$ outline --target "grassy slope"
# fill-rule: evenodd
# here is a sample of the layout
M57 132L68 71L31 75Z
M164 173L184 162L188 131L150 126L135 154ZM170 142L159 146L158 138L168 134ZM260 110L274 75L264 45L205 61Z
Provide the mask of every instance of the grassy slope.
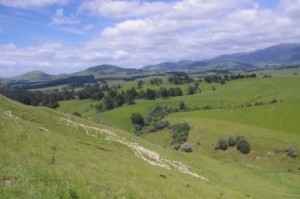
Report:
M212 91L208 89L198 95L166 99L160 99L153 101L139 100L135 106L127 106L103 113L97 113L92 110L86 111L82 116L89 117L94 120L128 130L132 129L129 118L132 112L140 112L145 115L155 104L167 104L176 107L181 100L192 107L201 107L206 104L213 106L215 110L186 112L181 113L171 114L167 119L174 123L183 120L189 122L192 127L190 134L189 141L192 145L194 149L194 153L186 157L209 157L221 162L221 165L226 165L227 173L239 171L243 173L237 180L240 183L236 184L231 181L224 181L230 187L248 186L260 193L255 194L257 198L267 193L268 198L277 196L286 197L294 195L285 195L286 192L300 194L297 189L300 185L300 171L299 167L300 163L299 158L293 159L289 158L281 151L292 143L299 151L300 147L300 136L299 132L300 126L299 120L300 116L300 78L293 73L299 72L299 69L292 69L272 72L268 71L260 71L261 75L266 74L272 74L273 78L262 78L231 81L225 85L217 85L217 91ZM212 150L215 144L220 137L230 135L244 135L248 137L252 145L252 150L250 154L246 156L241 155L233 150L222 152ZM170 150L170 135L167 131L156 133L149 133L141 136L146 140L163 146ZM255 102L255 101L270 102L273 98L283 102L247 108L232 108L237 106ZM63 102L61 110L66 111L79 102ZM250 176L260 178L255 185L252 180L246 179ZM266 187L260 185L265 180L267 183ZM270 186L281 187L277 190L270 188ZM93 102L85 101L86 105ZM211 85L202 85L202 87L207 87ZM192 160L191 163L196 163L197 161ZM246 186L242 181L247 181ZM223 107L221 110L215 107ZM290 192L286 190L294 190Z
M246 198L290 198L299 197L300 178L299 171L299 158L291 159L278 151L293 143L299 151L300 146L299 131L299 77L282 77L277 78L233 81L223 86L219 86L216 91L209 91L193 96L187 96L154 101L139 101L135 106L126 106L99 115L92 110L86 110L93 101L75 102L66 102L62 105L61 110L73 112L82 112L84 117L109 124L111 127L100 125L89 121L73 117L76 121L93 126L109 129L128 139L160 153L170 159L177 160L189 165L191 170L206 177L211 181L205 182L193 177L182 174L174 170L168 170L150 165L135 156L131 150L123 145L105 141L103 137L97 140L88 136L84 132L79 130L71 133L69 128L58 118L70 116L44 108L35 108L22 105L0 96L0 164L0 198L70 198L75 193L82 198ZM197 111L173 114L168 117L172 122L186 120L191 124L192 128L190 135L189 142L193 145L194 153L188 154L175 151L169 147L165 148L152 142L166 145L170 138L168 132L155 133L144 135L145 140L132 136L128 132L115 128L119 127L130 130L131 126L128 117L133 112L141 112L145 114L156 104L166 103L176 106L181 99L191 106L201 106L208 103L215 106L230 106L234 104L243 104L256 99L268 101L275 98L284 102L275 104L250 108ZM252 143L252 152L246 156L240 154L233 150L222 152L212 150L219 137L229 134L238 135L246 135ZM10 109L20 119L10 118L2 113ZM51 163L51 156L55 156L55 162ZM40 127L49 129L49 133L44 131ZM160 178L161 173L167 178ZM6 185L9 181L13 185Z
M91 104L95 105L99 102L89 100L85 100L78 102L77 100L61 102L61 106L58 109L64 112L72 113L76 111L82 114L86 118L90 118L105 124L119 127L123 129L129 130L133 129L129 119L132 112L139 112L145 115L151 108L157 104L167 104L171 106L177 107L180 101L184 101L189 106L193 108L198 107L202 108L205 104L215 108L220 107L227 109L257 101L261 101L268 104L272 99L283 100L282 104L288 109L280 108L289 115L289 111L295 112L297 107L299 107L298 102L300 98L299 93L300 78L297 76L291 76L287 77L283 76L278 77L265 79L261 78L253 79L248 79L231 81L224 85L215 84L216 91L211 90L212 84L207 84L203 83L199 85L204 92L191 96L176 97L167 99L158 99L154 101L144 100L137 100L135 106L127 106L102 113L97 113L94 108L89 108ZM268 114L273 118L278 117L276 114ZM249 110L250 109L239 109L242 113ZM265 125L265 121L262 119L262 125ZM265 105L261 110L264 112ZM286 119L290 120L290 117L286 118ZM290 126L293 128L294 124ZM128 87L125 84L124 87ZM267 108L265 112L268 110L268 106Z
M166 151L159 147L140 141L147 146L153 148L169 157L193 163L192 169L213 179L209 183L184 175L172 170L167 170L149 165L134 156L132 151L121 145L107 142L102 139L96 140L87 136L81 131L71 134L69 130L58 118L63 115L47 109L27 107L1 97L1 112L11 110L20 119L10 118L1 113L1 142L0 193L1 198L71 198L73 192L83 198L169 198L216 197L220 195L228 194L227 197L238 197L248 194L252 194L251 190L243 188L239 190L229 188L226 184L218 185L218 179L223 176L213 172L221 167L220 163L206 157L195 157L171 151ZM123 136L128 135L121 130L111 129ZM54 164L49 163L49 158L54 155L56 160ZM11 181L13 186L5 186L5 181ZM49 129L49 132L41 131L41 127ZM165 174L166 179L159 177L160 174ZM240 172L240 170L232 171L233 173ZM211 168L207 165L216 165ZM131 140L137 139L129 136ZM86 123L90 122L80 121Z
M0 137L1 143L0 158L1 156L0 177L0 198L70 198L70 192L75 192L83 198L142 198L147 197L162 198L191 197L192 195L205 196L212 194L208 189L210 185L198 179L184 175L172 170L168 170L152 166L137 158L131 150L122 145L105 141L104 138L96 140L87 136L81 131L71 133L67 126L58 119L63 115L44 108L34 108L21 105L1 97L0 98L1 102L0 115L1 122L0 126L1 132ZM130 140L142 142L122 131L109 128L120 135L126 136ZM17 115L19 119L10 118L2 113L7 110L12 110L13 114ZM49 163L50 156L55 156L56 161L53 165ZM4 186L6 180L14 182L12 186ZM49 132L40 130L41 127L49 129ZM167 179L160 178L160 174L166 175ZM157 151L162 151L162 147L156 147ZM155 148L153 145L145 143L143 144ZM201 192L202 188L208 191ZM81 121L81 122L90 124L89 122ZM96 124L90 123L94 127ZM171 157L176 155L171 153ZM185 186L190 183L190 187ZM180 191L179 195L175 191Z
M166 149L132 136L121 130L98 125L91 122L73 118L79 122L103 128L107 128L130 140L140 143L145 146L162 154L170 159L179 160L189 165L192 170L208 178L211 181L207 182L185 175L173 170L168 170L150 165L135 156L131 150L122 145L106 141L102 138L97 140L87 136L80 130L71 133L69 128L58 118L67 116L49 109L24 106L0 96L0 120L0 135L1 145L0 155L1 159L0 172L0 198L72 198L75 192L80 198L241 198L249 196L256 198L273 198L292 197L298 192L300 176L292 173L274 171L263 168L258 168L236 162L220 161L198 153L188 154ZM2 113L10 109L19 119L11 118ZM51 155L55 157L55 162L50 164ZM11 187L4 184L8 181L12 182ZM49 132L42 131L41 127L49 129ZM167 178L160 178L160 174L164 174Z

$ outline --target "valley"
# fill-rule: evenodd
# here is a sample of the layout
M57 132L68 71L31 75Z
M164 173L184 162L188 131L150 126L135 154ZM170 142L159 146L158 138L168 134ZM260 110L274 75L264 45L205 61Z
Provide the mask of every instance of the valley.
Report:
M59 105L55 110L42 107L25 106L1 96L1 144L0 194L2 198L23 197L78 198L195 198L294 198L300 197L298 189L300 180L299 157L293 158L287 155L286 149L292 145L298 152L300 145L299 139L300 97L300 79L296 74L300 72L298 68L278 70L252 71L257 74L257 78L248 78L226 81L225 84L200 81L196 93L187 95L188 89L194 82L175 85L183 90L182 96L169 97L163 98L159 97L154 100L144 99L134 99L135 103L130 105L124 104L113 109L100 111L95 107L102 101L90 99L59 101ZM151 122L139 134L135 134L135 128L130 118L133 113L140 113L145 119L156 106L171 108L172 111L163 116L159 121L168 121L171 127L151 132ZM137 86L139 81L144 82L141 88L135 88L139 92L144 89L173 88L173 84L169 82L167 77L159 76L150 76L124 82L118 82L121 86L116 92L121 92ZM171 126L185 121L190 127L187 140L193 152L187 153L174 149ZM245 136L250 143L251 151L244 155L231 146L225 151L214 149L219 139L230 136ZM162 82L159 86L149 84L155 78L161 78ZM115 85L117 82L113 81L107 85ZM184 101L184 108L178 106ZM266 74L271 77L265 79Z

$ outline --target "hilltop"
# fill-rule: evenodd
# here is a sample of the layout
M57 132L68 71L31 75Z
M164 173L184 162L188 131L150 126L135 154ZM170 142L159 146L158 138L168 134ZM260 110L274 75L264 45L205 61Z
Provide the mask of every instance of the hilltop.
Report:
M177 62L167 62L145 66L139 69L129 68L125 68L117 66L105 64L88 68L84 70L68 74L54 75L50 75L40 71L34 71L26 73L22 75L2 80L6 82L9 86L26 89L38 89L50 87L55 87L70 84L77 84L92 83L98 81L108 81L112 80L123 81L123 80L128 81L152 75L165 75L166 72L174 72L201 73L209 71L224 71L228 72L243 71L248 71L260 69L277 68L288 67L292 66L299 67L300 61L300 44L278 44L280 45L272 46L267 48L246 53L239 53L228 55L222 55L212 59L195 61L189 60L184 60Z
M148 70L161 70L165 71L180 70L196 71L203 70L226 70L230 71L239 70L251 70L265 68L272 66L278 67L283 66L300 64L300 44L295 44L281 44L262 49L257 50L245 53L245 52L238 53L226 55L221 55L212 59L195 61L187 60L176 62L170 62L162 63L155 65L151 65L143 67L143 69Z
M29 81L27 82L33 81L31 82L36 81L45 81L50 80L54 77L53 76L38 70L36 70L34 71L28 72L22 75L9 78L8 81L14 82L15 81Z

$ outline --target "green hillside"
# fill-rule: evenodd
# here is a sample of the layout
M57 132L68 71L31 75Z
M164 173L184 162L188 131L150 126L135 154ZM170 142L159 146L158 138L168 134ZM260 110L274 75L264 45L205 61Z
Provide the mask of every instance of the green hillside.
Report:
M264 78L237 80L221 85L214 84L217 90L212 90L210 84L200 85L204 92L194 95L155 100L139 100L134 106L126 106L98 114L90 105L99 103L90 100L61 102L59 110L71 113L76 111L82 114L82 118L45 108L25 106L0 96L0 161L0 198L295 198L300 197L300 159L288 157L284 151L290 144L300 151L299 117L300 79L291 71L281 71L270 78ZM174 150L170 143L171 137L167 130L143 134L140 138L130 133L133 128L129 118L132 112L139 112L144 115L157 104L165 104L176 107L180 101L184 101L191 109L199 106L200 110L173 113L165 118L172 123L186 121L191 127L188 142L193 146L193 153L186 153ZM219 138L230 135L244 135L249 139L252 151L246 156L232 148L226 151L216 151L214 148ZM265 104L257 106L246 106L259 100ZM211 106L210 111L200 108L207 105ZM273 99L277 99L277 103L270 103ZM271 71L262 71L263 74Z

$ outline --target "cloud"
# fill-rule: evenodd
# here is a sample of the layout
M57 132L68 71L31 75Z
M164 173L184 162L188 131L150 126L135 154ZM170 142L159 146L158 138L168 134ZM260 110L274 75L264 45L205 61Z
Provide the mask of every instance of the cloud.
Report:
M205 59L223 54L248 51L266 47L280 43L290 43L295 42L300 43L299 15L300 11L300 0L282 0L275 6L271 8L259 6L259 1L249 0L236 0L212 1L206 0L186 0L169 2L165 1L125 1L91 0L83 3L80 8L82 12L87 11L100 16L110 17L115 23L106 27L95 37L85 42L71 46L67 46L62 43L44 43L22 48L18 48L12 44L0 47L0 62L1 74L9 74L12 67L20 73L34 68L50 72L57 71L57 73L77 71L87 67L103 63L114 64L126 67L135 67L167 61L177 61L183 59L190 59L194 60ZM102 6L115 5L116 1L120 7L104 10ZM125 12L126 8L141 8L140 10L136 9ZM162 9L149 9L149 6L157 6ZM90 26L85 29L94 28Z
M136 0L129 1L119 0L91 0L81 3L83 4L79 7L79 11L83 12L86 11L94 15L97 15L111 18L120 18L139 17L152 16L167 11L170 7L170 3L168 3L161 1L157 1L151 2Z
M69 0L0 0L0 5L6 6L8 7L19 8L23 8L40 7L52 5L62 5L66 4Z
M94 29L94 25L92 24L86 24L82 26L82 29L88 31Z
M61 8L59 9L57 9L53 17L52 16L52 20L51 24L58 25L72 25L80 23L80 20L76 19L75 16L71 15L70 17L65 16L64 14L64 10Z

